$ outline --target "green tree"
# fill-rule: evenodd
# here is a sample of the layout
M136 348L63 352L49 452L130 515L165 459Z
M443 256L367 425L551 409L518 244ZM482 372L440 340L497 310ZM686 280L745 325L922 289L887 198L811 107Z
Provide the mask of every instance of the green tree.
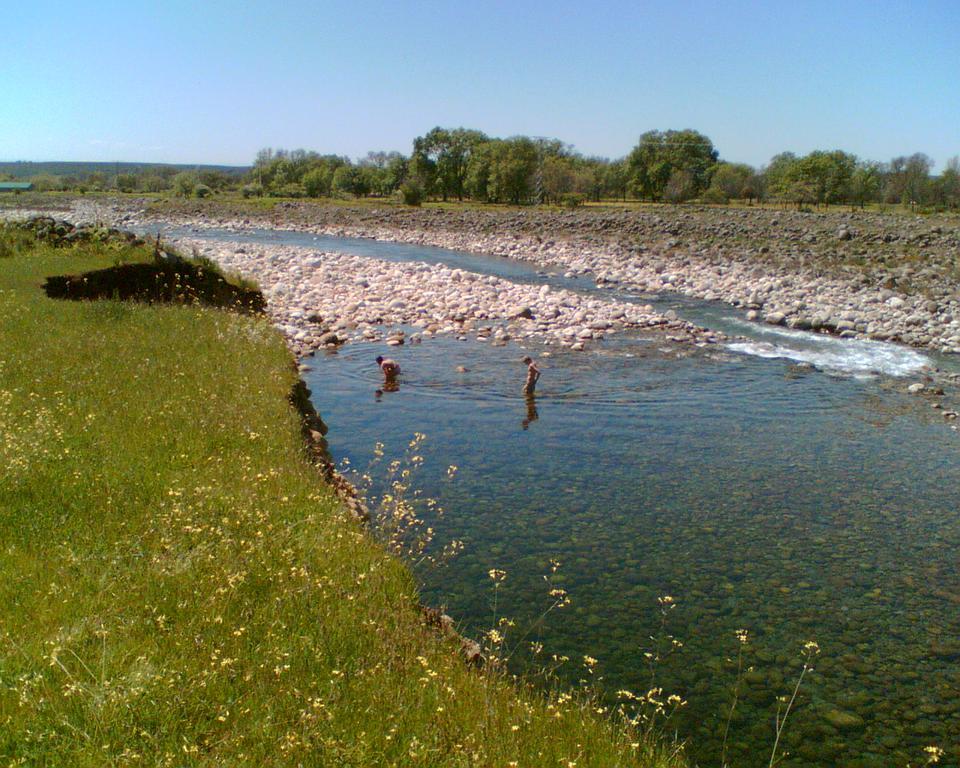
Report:
M385 170L385 174L384 181L385 187L384 194L388 191L393 192L401 188L408 176L408 160L401 153L392 153L393 156L388 160Z
M176 174L173 179L173 189L176 195L182 197L189 197L193 194L195 189L199 182L196 174L192 172L181 172Z
M496 142L494 153L494 159L491 170L489 184L490 191L495 202L507 202L516 205L533 201L534 179L538 163L538 150L533 141L526 137L514 137Z
M616 198L620 198L625 202L627 198L628 188L630 184L630 178L627 164L625 160L619 160L609 164L605 170L605 181L604 186L606 194Z
M227 188L231 185L231 177L223 171L215 170L204 170L199 172L199 182L214 191L221 191Z
M890 163L887 175L887 180L884 197L887 202L909 204L919 204L924 202L927 196L930 172L933 166L933 161L926 155L922 153L916 153L908 157L902 156L894 158Z
M106 188L106 177L104 173L97 171L88 174L87 179L87 183L91 189L99 191Z
M790 183L794 165L799 161L793 152L783 152L773 157L763 172L766 187L770 193L779 199L788 200L790 191Z
M725 201L746 197L747 185L749 180L755 172L750 165L721 162L717 166L711 179L710 190L714 190Z
M40 173L30 178L35 190L40 191L54 191L63 189L61 181L58 177L48 173Z
M406 159L398 152L371 152L359 162L359 166L364 169L371 192L383 196L387 196L395 192L404 181L406 170Z
M940 178L944 205L949 208L954 209L960 207L960 157L955 156L948 161L947 165Z
M413 151L407 166L407 180L421 191L423 197L431 196L437 188L437 173L436 162L430 158L423 148L415 142Z
M671 203L680 203L685 202L693 198L697 193L697 186L692 172L688 170L680 168L676 168L672 172L663 193L663 198Z
M672 195L682 188L685 194L691 191L695 195L707 188L713 170L718 159L718 153L709 138L699 132L687 130L650 131L643 134L627 159L633 192L642 199L661 200L674 173L680 172L672 188Z
M850 184L850 204L857 204L863 209L867 203L876 199L881 187L883 179L883 168L881 164L873 161L863 161L858 164L851 177Z
M589 199L599 203L606 191L608 166L611 164L604 158L595 157L585 158L576 157L574 162L576 176L575 181L575 190L584 195Z
M744 198L750 201L756 200L762 202L766 199L768 194L767 179L764 173L753 170L750 176L745 183L742 194Z
M138 179L135 174L129 173L131 174L118 174L116 177L116 187L120 192L129 193L134 192L138 184Z
M350 165L344 165L337 168L333 175L332 184L334 191L347 193L359 197L369 194L369 180L361 168Z
M576 174L570 158L556 155L543 159L541 166L542 190L547 202L559 203L561 196L574 190L576 181Z
M468 165L465 186L466 192L472 199L484 202L491 202L490 189L490 180L499 140L492 140L478 146L472 153Z
M302 180L307 195L316 198L329 196L331 192L334 172L327 166L323 165L318 165L305 173Z
M463 128L447 129L436 127L422 137L417 137L414 141L413 155L416 159L418 175L426 176L445 201L452 196L462 201L465 192L470 159L477 146L489 140L482 132Z
M528 137L514 137L507 139L494 139L479 145L472 154L467 170L465 188L472 198L486 202L519 204L532 202L534 196L537 171L541 155L536 143Z
M810 153L792 165L788 174L788 178L793 198L798 202L810 202L818 204L833 203L849 200L849 185L857 163L855 156L837 150L829 152L819 150Z

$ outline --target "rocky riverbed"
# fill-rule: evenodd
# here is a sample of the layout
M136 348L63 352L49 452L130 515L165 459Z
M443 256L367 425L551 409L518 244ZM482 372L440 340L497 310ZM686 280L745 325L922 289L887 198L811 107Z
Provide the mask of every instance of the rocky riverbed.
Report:
M960 256L960 225L954 218L941 220L870 213L810 213L756 209L665 207L636 210L589 210L568 212L464 209L454 210L325 206L307 203L282 203L269 210L249 210L200 201L150 206L132 199L107 203L74 202L72 215L127 226L160 221L184 226L244 229L264 227L422 244L510 257L643 291L673 291L697 298L722 300L745 310L748 319L795 328L894 342L951 353L960 353L960 296L957 291ZM533 297L511 296L511 308L530 303ZM504 306L486 315L501 317L508 310ZM595 322L614 322L606 315Z
M592 340L623 329L657 329L666 333L671 340L715 343L723 337L681 320L662 316L650 306L587 298L566 290L517 283L441 265L390 262L379 259L318 251L296 246L255 246L217 241L182 239L174 241L178 246L211 259L226 269L256 280L268 300L268 312L300 355L321 347L352 341L387 339L388 344L398 344L441 333L504 344L513 339L527 339L579 349ZM417 328L411 335L397 326Z
M267 311L298 357L350 341L372 341L386 338L388 344L416 343L426 336L449 334L499 345L528 339L581 351L591 341L625 329L649 330L669 341L713 344L727 338L673 316L657 313L652 306L586 297L567 290L520 283L437 264L401 263L289 245L253 245L221 240L176 238L166 241L180 249L212 260L225 270L256 281L268 301ZM141 225L143 221L80 203L68 214L67 219L106 221L125 227ZM37 211L20 211L16 217L32 216Z

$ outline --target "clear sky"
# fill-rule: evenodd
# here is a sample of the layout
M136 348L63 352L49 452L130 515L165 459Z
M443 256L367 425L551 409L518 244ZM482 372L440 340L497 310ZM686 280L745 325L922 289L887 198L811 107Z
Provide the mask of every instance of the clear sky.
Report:
M621 157L649 129L694 128L710 136L724 159L761 165L777 152L841 148L875 161L923 150L936 161L935 172L960 151L960 4L959 0L708 2L673 0L615 2L498 0L434 2L207 0L95 0L10 2L0 25L0 160L82 160L249 164L260 147L304 148L358 157L373 149L409 152L412 139L435 126L476 128L495 136L523 135L559 137L585 154Z

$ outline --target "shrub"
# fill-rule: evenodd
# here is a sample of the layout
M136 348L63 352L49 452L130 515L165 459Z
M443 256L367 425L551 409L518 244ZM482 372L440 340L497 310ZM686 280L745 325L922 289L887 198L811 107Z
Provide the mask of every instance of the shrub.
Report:
M202 184L198 184L194 189L194 195L198 198L204 198L209 196L213 192L209 186Z
M133 174L118 174L116 178L116 186L119 192L129 193L133 192L137 186L137 177Z
M562 206L569 208L574 208L581 207L586 201L586 196L580 193L569 192L561 195L559 201Z
M188 197L192 195L198 183L197 175L187 172L182 172L175 175L173 179L173 188L176 195L180 197Z
M332 179L332 175L328 168L314 168L306 173L303 177L302 182L308 196L313 197L322 197L330 194Z
M264 191L262 185L256 184L247 184L242 187L241 193L244 198L257 197L261 197Z
M271 197L279 197L300 198L305 196L306 192L302 184L296 183L292 183L279 186L272 187L269 193Z
M400 186L400 191L402 200L405 205L414 206L418 207L422 204L424 196L423 190L419 185L407 182Z
M169 188L169 182L164 178L158 174L147 174L140 177L139 186L143 191L157 193Z
M724 204L728 202L728 198L720 188L711 186L703 193L701 198L704 203L713 204Z

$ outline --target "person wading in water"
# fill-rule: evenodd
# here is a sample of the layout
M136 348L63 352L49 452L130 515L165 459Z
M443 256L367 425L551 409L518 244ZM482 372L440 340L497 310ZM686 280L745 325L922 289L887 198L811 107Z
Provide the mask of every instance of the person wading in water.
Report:
M531 397L535 394L536 385L539 380L541 373L530 356L525 356L521 361L528 366L526 380L523 388L523 392L526 396Z
M376 361L382 372L384 377L383 391L397 391L399 388L397 380L401 372L399 364L395 361L391 359L378 356ZM376 391L380 393L381 389Z

